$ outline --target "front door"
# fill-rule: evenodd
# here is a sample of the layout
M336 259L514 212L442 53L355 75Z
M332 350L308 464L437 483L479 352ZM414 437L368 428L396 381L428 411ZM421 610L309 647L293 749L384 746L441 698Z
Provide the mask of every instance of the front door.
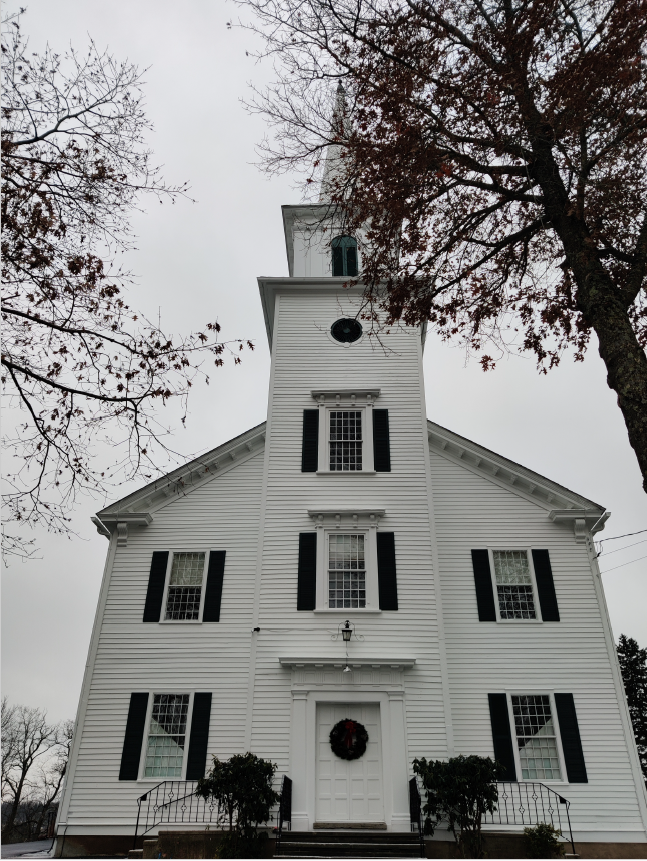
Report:
M340 823L347 822L384 822L380 718L380 709L378 704L322 704L317 705L316 821ZM369 737L366 751L362 757L354 760L345 760L335 755L331 750L329 737L331 729L340 721L349 719L363 724Z

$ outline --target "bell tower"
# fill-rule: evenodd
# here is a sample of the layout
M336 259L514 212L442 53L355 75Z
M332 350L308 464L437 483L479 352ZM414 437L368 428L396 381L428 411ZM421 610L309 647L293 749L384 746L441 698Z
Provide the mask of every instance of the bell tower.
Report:
M389 830L409 830L408 765L418 754L440 758L448 756L449 699L440 642L439 586L434 569L434 537L422 357L424 330L403 326L380 329L362 316L362 236L345 236L326 201L282 207L289 275L258 278L272 359L269 395L254 625L257 632L251 657L248 747L256 752L283 750L284 760L278 764L293 778L293 829L310 830L316 822L335 820L384 823ZM329 756L326 728L334 716L371 724L368 753L353 764L353 791L348 763ZM347 619L356 632L346 646L335 633ZM323 197L337 158L333 149L324 172ZM277 738L278 713L291 729ZM337 790L332 798L329 770L334 767Z

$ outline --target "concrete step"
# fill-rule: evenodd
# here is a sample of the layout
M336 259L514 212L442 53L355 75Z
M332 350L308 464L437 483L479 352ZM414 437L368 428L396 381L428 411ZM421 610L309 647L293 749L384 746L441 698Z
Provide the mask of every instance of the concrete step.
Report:
M382 832L362 833L347 831L341 832L336 830L329 832L319 830L315 832L284 832L279 851L275 857L294 858L411 858L420 857L420 847L417 833L386 833Z
M319 830L311 832L283 831L282 842L301 843L326 843L337 842L372 843L408 843L417 844L419 839L417 832L376 832L332 831L323 831Z
M309 846L281 846L281 855L285 858L310 858L314 857L327 858L417 858L421 855L418 847L409 845L399 846L394 845L386 846L369 846L365 844L339 843L335 844L331 843Z
M358 845L350 844L328 844L318 845L304 845L292 847L281 846L280 851L275 857L298 858L324 857L329 858L413 858L420 857L420 848L409 845L395 846L397 845L379 846L362 844Z

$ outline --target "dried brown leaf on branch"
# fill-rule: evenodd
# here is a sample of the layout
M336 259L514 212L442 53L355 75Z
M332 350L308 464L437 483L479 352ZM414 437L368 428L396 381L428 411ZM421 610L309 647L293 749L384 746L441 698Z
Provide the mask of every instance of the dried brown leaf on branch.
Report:
M362 272L368 311L379 308L388 326L399 319L412 326L428 319L443 338L460 339L487 369L495 366L493 355L507 349L533 352L543 373L557 364L568 349L581 361L594 333L647 488L647 282L647 0L320 0L246 0L256 16L244 25L260 33L279 76L274 86L257 93L251 108L265 113L276 134L263 148L265 169L272 171L304 169L307 182L320 173L328 145L337 146L338 168L327 182L328 197L346 231L363 235ZM343 81L334 122L330 122L332 88Z
M12 466L5 476L8 487L3 497L4 521L65 532L78 491L105 492L107 487L138 476L150 478L170 453L169 432L159 421L159 408L171 399L185 402L192 384L200 377L208 381L207 370L212 361L218 368L229 355L239 364L238 347L253 347L249 342L221 342L218 322L202 323L202 330L177 339L130 307L123 295L130 276L115 263L118 254L134 246L128 218L145 192L170 201L187 194L187 185L166 185L144 140L150 126L143 109L142 72L129 62L120 62L91 43L86 54L31 53L20 29L20 14L4 21L2 51L4 80L2 158L2 316L3 322L2 379L6 401L20 411L15 429L3 441ZM22 528L14 534L3 533L3 551L26 556L33 552ZM108 472L95 464L102 445L116 450L116 461Z

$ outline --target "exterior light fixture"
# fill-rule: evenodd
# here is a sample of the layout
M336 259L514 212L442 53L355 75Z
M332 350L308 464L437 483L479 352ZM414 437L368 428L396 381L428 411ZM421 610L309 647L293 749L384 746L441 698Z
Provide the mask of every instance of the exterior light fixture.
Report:
M341 621L338 626L337 632L331 635L331 639L335 641L339 639L340 634L345 647L345 656L346 660L342 672L344 673L348 673L352 672L348 662L349 658L348 653L348 646L354 634L355 639L362 642L364 638L361 634L357 634L355 630L355 625L348 620L346 620L342 625Z

